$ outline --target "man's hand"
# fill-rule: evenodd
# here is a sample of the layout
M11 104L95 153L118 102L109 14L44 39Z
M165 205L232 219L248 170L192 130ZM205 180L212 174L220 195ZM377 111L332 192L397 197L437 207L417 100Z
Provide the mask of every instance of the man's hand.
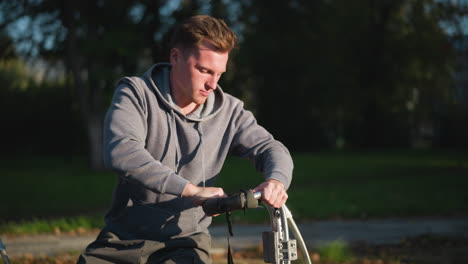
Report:
M199 187L190 183L188 183L185 188L183 194L182 192L182 197L187 197L191 198L193 202L197 205L202 205L204 201L210 198L217 197L225 196L224 192L222 188L210 187Z
M282 206L286 201L288 199L288 195L287 194L283 183L277 180L271 179L269 179L258 186L252 191L257 192L262 192L262 201L269 205L275 207L273 208L278 208Z

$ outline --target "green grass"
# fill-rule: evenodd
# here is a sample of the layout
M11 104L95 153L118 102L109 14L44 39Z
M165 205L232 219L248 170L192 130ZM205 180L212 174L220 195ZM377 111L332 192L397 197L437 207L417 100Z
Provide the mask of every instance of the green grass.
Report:
M290 208L297 216L306 218L311 217L325 218L336 217L377 217L441 215L468 214L468 195L466 191L468 187L468 160L459 154L409 152L411 153L376 153L342 154L332 153L316 155L302 155L295 158L296 167L295 180L290 189L290 201L297 201L291 204Z
M297 219L319 218L343 218L418 216L467 215L468 211L468 162L467 154L434 152L429 153L417 152L338 153L334 152L303 154L294 155L295 168L293 181L288 192L289 196L288 205ZM240 182L242 186L254 186L259 183L258 178L248 172L241 160L231 160L223 172L225 177L220 178L219 185L230 188Z
M297 154L293 156L295 164L294 179L289 191L288 206L297 220L324 218L401 217L421 216L468 215L468 153L424 152L405 151L407 152L384 152L350 153L332 152ZM0 186L0 233L11 232L17 233L48 232L57 225L62 231L79 227L98 228L102 225L103 214L110 204L113 188L117 177L111 172L89 172L84 158L69 159L53 157L6 158L0 160L2 171ZM229 193L254 187L263 181L261 175L255 171L252 164L248 161L232 158L227 161L217 183ZM233 222L246 221L264 222L268 221L266 210L248 210L245 217L242 212L233 213ZM224 217L218 217L215 222L224 222Z
M37 217L72 216L78 213L86 214L100 212L110 204L113 187L117 179L111 172L93 172L86 168L86 160L82 158L74 159L69 159L54 157L35 157L33 158L19 158L10 160L2 159L0 163L2 170L2 176L0 184L0 219L31 219Z
M64 217L57 218L51 219L35 219L29 220L11 221L4 223L0 226L0 234L4 233L15 234L31 234L46 233L69 232L79 230L80 228L83 230L89 230L103 227L103 221L102 216L98 215L94 216L86 216Z
M352 252L348 245L343 241L339 240L335 240L319 248L319 252L321 259L322 260L332 262L336 262L341 263L353 260L353 257Z

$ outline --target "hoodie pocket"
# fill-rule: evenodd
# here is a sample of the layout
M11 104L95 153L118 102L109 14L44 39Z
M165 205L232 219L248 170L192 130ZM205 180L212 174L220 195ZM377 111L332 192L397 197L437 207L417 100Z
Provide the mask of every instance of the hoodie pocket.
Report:
M114 232L118 233L121 239L143 239L148 240L163 241L181 234L183 230L179 227L179 223L181 220L181 213L161 208L154 204L148 204L135 202L132 207L127 207L120 216L112 221L112 228Z

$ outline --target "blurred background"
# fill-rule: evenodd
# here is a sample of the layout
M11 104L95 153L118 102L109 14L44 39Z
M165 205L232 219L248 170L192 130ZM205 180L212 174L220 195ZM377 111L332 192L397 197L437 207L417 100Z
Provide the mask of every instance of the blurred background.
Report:
M115 176L104 169L102 162L102 123L117 81L124 76L141 75L154 63L168 61L168 41L173 25L192 15L207 14L224 19L238 35L241 44L231 54L227 72L219 83L224 90L242 99L261 124L290 149L296 163L295 178L290 190L290 203L298 218L306 220L314 219L434 216L468 216L468 39L468 0L299 0L283 1L177 0L171 1L155 0L115 1L3 0L0 4L0 67L1 165L3 172L0 176L0 233L13 234L99 228L102 224L102 217L109 204ZM260 180L252 166L231 158L217 183L224 188L235 191L257 184Z
M123 76L140 75L154 63L168 61L167 41L173 24L193 14L210 14L224 19L240 37L240 47L232 54L229 67L220 84L226 91L244 99L247 108L254 111L259 121L295 153L328 149L380 149L397 148L468 149L468 74L467 1L434 0L284 1L273 2L253 1L81 1L77 3L51 0L25 1L1 1L1 50L0 79L2 84L0 104L4 128L1 154L32 154L87 155L93 168L101 168L101 140L102 120L117 80Z

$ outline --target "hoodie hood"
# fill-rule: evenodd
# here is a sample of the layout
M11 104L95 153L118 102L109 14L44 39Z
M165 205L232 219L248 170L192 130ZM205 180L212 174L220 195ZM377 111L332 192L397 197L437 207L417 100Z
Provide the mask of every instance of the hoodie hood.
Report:
M224 101L224 94L220 86L218 84L216 89L210 94L204 104L200 105L195 111L187 115L185 115L175 102L171 92L170 75L171 64L167 63L160 63L152 66L143 76L145 80L153 90L158 97L163 103L166 108L189 120L198 122L207 120L215 116L222 108Z

